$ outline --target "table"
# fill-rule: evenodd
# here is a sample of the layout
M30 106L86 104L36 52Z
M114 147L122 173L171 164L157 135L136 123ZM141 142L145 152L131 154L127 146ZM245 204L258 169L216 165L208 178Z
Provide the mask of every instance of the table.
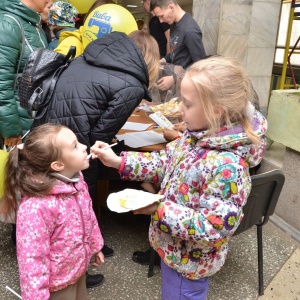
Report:
M95 212L97 217L100 218L101 212L101 207L107 207L106 200L109 194L109 179L99 179L97 185L97 193L99 201L96 206L96 210ZM141 123L148 124L152 124L155 122L144 112L146 111L136 108L128 119L128 121ZM132 148L125 146L126 150L131 151L145 152L158 151L165 149L167 143L162 143L160 144L146 146L138 148ZM163 133L161 128L154 129L155 124L146 130L153 130ZM121 129L117 134L123 134L127 132L133 132L135 131Z
M146 124L153 124L154 122L146 113L145 111L138 108L137 107L127 121L132 122L134 122ZM140 152L140 151L144 152L159 151L165 149L166 143L160 143L162 144L157 144L148 146L144 146L139 148L131 148L126 146L126 150L131 151L136 151ZM154 129L154 125L149 127L147 130L153 130L159 133L162 133L162 129L158 128ZM123 134L127 132L136 132L134 131L121 129L118 133L119 134Z

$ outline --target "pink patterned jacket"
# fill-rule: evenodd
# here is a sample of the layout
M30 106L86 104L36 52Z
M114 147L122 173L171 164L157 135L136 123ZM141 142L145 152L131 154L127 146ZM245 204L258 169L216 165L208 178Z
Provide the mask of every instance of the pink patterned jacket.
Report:
M27 198L23 198L17 213L17 255L19 267L20 282L23 300L30 300L49 299L51 292L61 290L70 285L75 283L86 271L92 255L98 252L102 249L104 243L92 205L87 186L83 179L82 173L77 183L66 183L58 179L50 195L40 198L35 197Z

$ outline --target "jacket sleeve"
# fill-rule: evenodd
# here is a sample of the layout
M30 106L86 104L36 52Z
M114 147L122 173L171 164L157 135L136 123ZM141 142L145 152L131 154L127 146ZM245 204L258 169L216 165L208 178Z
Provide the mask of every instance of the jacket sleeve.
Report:
M16 68L18 63L20 54L19 52L22 42L22 35L17 23L13 24L14 20L8 20L8 17L1 15L0 28L0 69L0 136L7 138L20 135L22 130L18 112L17 101L15 97L13 88L15 77Z
M49 299L50 295L49 288L50 256L50 237L52 229L47 226L47 219L52 217L45 215L47 210L43 209L42 205L36 201L27 201L20 205L17 216L17 255L19 267L20 284L23 300L42 299Z
M134 86L129 86L114 94L112 98L108 100L108 106L98 120L97 124L92 129L91 135L92 143L98 140L106 142L110 142L114 137L116 133L120 130L134 110L139 104L143 98L145 92L141 85L140 87Z

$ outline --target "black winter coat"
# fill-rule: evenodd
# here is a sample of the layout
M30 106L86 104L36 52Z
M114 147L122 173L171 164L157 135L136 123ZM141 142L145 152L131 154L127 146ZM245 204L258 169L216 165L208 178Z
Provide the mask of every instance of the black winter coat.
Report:
M40 119L35 119L33 127L49 122L63 124L70 128L75 134L80 142L90 147L98 140L106 142L110 142L127 120L133 111L139 104L142 99L151 100L148 90L149 80L147 67L141 52L134 43L125 33L113 32L90 43L86 48L83 55L76 58L61 75L56 85L54 93L44 116ZM89 169L83 171L84 177L88 185L91 197L95 201L96 184L100 173L108 173L102 169L99 173L98 160L91 160Z
M34 127L49 122L63 124L70 128L75 134L80 142L90 147L98 140L106 142L110 142L115 135L124 124L133 111L143 99L151 100L148 90L149 80L148 71L143 57L140 51L134 43L126 34L118 32L114 32L98 39L90 43L85 50L83 55L76 58L62 74L57 83L51 100L44 118L34 120Z

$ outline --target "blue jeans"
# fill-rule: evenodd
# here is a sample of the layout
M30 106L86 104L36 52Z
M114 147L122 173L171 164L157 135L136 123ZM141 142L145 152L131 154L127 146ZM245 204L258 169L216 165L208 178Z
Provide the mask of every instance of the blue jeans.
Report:
M191 280L184 277L179 273L169 267L161 260L162 284L162 300L205 300L208 292L209 284L209 278L207 277L196 280Z

